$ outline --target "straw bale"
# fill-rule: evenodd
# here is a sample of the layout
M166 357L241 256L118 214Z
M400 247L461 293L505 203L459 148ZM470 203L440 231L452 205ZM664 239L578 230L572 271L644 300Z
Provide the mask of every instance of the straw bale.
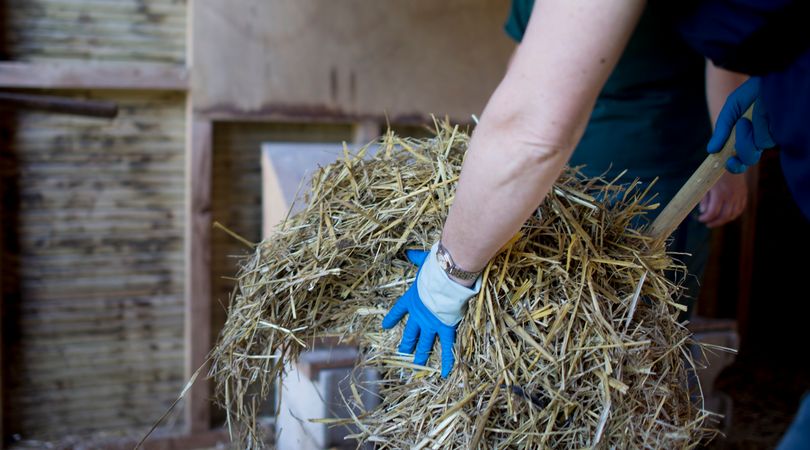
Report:
M255 252L242 262L225 327L212 354L211 376L216 380L218 399L228 412L228 426L246 449L262 447L256 420L259 405L289 364L321 338L334 337L358 344L363 358L357 367L378 369L381 377L374 383L354 381L350 403L356 416L345 420L322 420L333 425L351 425L359 442L375 442L378 448L692 448L708 434L699 390L688 390L690 335L677 321L679 288L665 277L666 270L681 270L661 245L655 247L636 225L654 205L637 183L587 179L569 168L524 227L485 268L482 292L471 300L457 334L455 367L447 381L439 377L438 347L425 368L411 364L412 356L395 353L403 326L387 332L380 328L381 318L412 281L417 270L403 257L406 248L427 249L438 237L452 199L469 137L456 127L438 123L435 139L402 139L390 133L354 155L349 154L313 175L302 212L288 218L275 236L255 246ZM380 405L366 412L359 402L359 392L371 389L380 395Z

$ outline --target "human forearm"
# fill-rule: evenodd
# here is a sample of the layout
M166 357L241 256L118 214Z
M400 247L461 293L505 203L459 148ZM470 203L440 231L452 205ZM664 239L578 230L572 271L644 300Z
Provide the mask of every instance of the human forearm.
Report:
M738 87L749 78L747 75L722 69L715 66L711 61L707 60L706 65L705 81L706 85L706 96L709 114L713 124L717 119L722 108L728 96Z
M741 174L736 174L726 171L701 201L699 220L711 228L723 225L737 218L745 209L747 202L748 190L745 175ZM706 65L706 96L709 113L713 124L716 121L728 96L732 92L747 79L747 75L725 70L717 67L707 60Z
M524 40L518 48L506 76L488 104L472 139L453 204L443 232L443 243L450 251L457 265L468 270L479 270L520 227L549 191L582 134L597 95L619 57L644 5L643 1L574 2L559 0L547 0L536 3Z
M546 194L570 155L574 146L548 142L542 143L529 137L531 131L522 129L530 124L517 124L487 116L486 112L473 138L462 172L454 203L443 231L443 244L450 249L458 266L475 270L482 268L498 248L516 232Z

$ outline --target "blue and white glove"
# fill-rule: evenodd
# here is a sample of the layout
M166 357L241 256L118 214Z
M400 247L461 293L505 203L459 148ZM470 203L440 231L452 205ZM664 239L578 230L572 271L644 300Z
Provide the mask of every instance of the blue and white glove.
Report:
M437 244L429 252L413 250L406 251L408 259L420 268L414 282L405 293L394 305L384 318L382 324L383 329L391 329L407 314L409 315L398 350L401 353L413 353L415 348L414 364L425 365L433 348L434 340L438 337L441 349L441 377L447 378L455 362L453 350L457 326L462 317L462 311L468 300L480 291L481 281L480 277L472 288L468 288L451 280L438 263L436 256Z
M776 146L769 129L767 117L758 101L754 106L751 120L743 117L744 112L759 98L760 82L759 77L752 77L729 95L718 117L714 132L707 146L707 152L714 153L721 151L733 128L736 123L736 155L729 158L726 162L727 170L736 174L743 173L750 166L755 164L759 161L762 151Z

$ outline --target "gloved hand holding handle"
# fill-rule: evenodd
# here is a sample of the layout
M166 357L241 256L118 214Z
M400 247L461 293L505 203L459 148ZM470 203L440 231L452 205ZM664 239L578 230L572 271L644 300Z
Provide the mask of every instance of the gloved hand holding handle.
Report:
M707 146L707 152L716 153L720 151L736 125L736 142L735 147L736 155L729 158L726 162L727 170L736 174L744 172L748 166L754 165L759 161L762 151L776 146L771 136L768 124L768 120L760 102L754 103L759 97L760 81L759 77L752 77L731 93L722 108L717 120L714 132ZM744 112L753 104L754 104L751 120L743 117Z
M438 336L441 350L441 376L446 379L454 364L453 348L457 326L462 317L463 309L469 299L480 291L481 282L480 277L472 288L468 288L451 280L438 263L436 256L437 244L428 252L410 249L406 252L408 259L419 267L415 281L397 301L382 321L383 330L393 328L407 313L409 315L399 347L400 353L412 353L416 350L414 360L415 364L423 365L427 362L435 340Z

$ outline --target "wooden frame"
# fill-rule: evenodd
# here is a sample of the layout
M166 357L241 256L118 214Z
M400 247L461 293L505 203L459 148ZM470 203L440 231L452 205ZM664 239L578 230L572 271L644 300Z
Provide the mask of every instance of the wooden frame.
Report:
M5 409L5 397L6 393L5 386L5 369L7 364L4 354L4 339L3 322L6 316L5 307L5 298L2 288L2 276L0 276L0 450L5 448L4 442L5 436L5 417L4 413ZM3 207L0 205L0 220L4 220L3 213ZM2 257L0 257L0 274L2 274ZM0 228L0 239L4 239L3 232ZM2 192L2 187L0 187L0 192Z
M212 165L213 125L211 121L200 116L195 111L193 91L189 85L186 106L186 200L185 265L186 269L185 300L185 379L190 379L196 371L200 369L200 375L186 394L185 402L184 423L186 434L190 436L210 429L211 409L207 376L205 365L211 339L211 243ZM198 2L188 2L186 13L187 20L186 33L186 65L193 70L195 25L194 17Z
M170 90L185 91L189 85L187 68L178 66L158 64L106 63L70 64L62 63L2 61L0 65L0 88L68 89L116 89L139 90Z
M186 218L185 249L186 253L185 316L185 378L189 380L199 368L205 365L211 339L211 280L210 276L211 260L211 234L212 130L212 122L198 117L194 114L191 100L189 97L187 114L186 185ZM209 430L211 415L208 384L203 367L201 374L186 395L185 422L186 431L190 434Z

